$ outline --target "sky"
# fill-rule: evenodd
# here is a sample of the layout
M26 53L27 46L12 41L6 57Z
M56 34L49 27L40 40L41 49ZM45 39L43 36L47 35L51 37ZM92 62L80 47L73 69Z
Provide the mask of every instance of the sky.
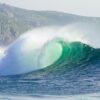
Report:
M12 5L18 7L26 9L35 10L40 10L38 11L42 10L57 11L58 11L74 14L86 16L89 16L100 17L100 0L0 0L0 3L4 3Z

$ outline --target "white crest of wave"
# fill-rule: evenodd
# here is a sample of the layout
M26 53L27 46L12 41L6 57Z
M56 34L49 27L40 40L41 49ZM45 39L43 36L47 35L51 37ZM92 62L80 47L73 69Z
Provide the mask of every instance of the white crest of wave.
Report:
M21 48L19 49L23 52L29 52L31 50L33 49L31 48L36 49L41 48L43 45L53 39L57 38L61 38L68 42L79 41L85 43L89 42L87 40L86 38L85 40L85 36L84 34L80 34L80 33L74 30L69 30L67 26L63 27L47 27L39 28L29 31L24 34L20 36L21 37L17 39L12 45L16 45L16 44Z
M34 53L34 54L38 52L39 53L38 49L39 50L41 50L41 49L45 44L54 39L58 38L62 38L64 41L69 42L78 42L76 41L84 43L96 48L100 48L100 43L99 39L100 35L98 29L97 30L97 26L93 25L95 26L88 27L88 26L93 24L86 25L88 24L83 25L85 24L82 25L82 23L75 23L73 24L72 24L65 26L58 27L58 26L47 27L37 28L29 31L20 36L20 37L9 46L8 47L7 49L12 49L15 53L17 49L17 53L18 52L24 55L27 54L31 53L30 52ZM91 28L92 27L94 28Z
M33 47L34 44L34 48L38 48L44 45L46 42L51 40L55 38L61 38L68 42L72 42L77 41L90 45L96 48L100 48L100 43L99 39L100 35L99 32L100 34L100 30L97 29L97 26L93 25L95 26L87 26L87 24L82 26L81 23L75 23L77 24L67 25L68 26L55 27L51 26L53 27L47 27L37 28L33 30L27 32L18 39L18 41L20 40L22 44L22 48L27 51L30 50L30 47ZM81 28L80 26L81 24Z

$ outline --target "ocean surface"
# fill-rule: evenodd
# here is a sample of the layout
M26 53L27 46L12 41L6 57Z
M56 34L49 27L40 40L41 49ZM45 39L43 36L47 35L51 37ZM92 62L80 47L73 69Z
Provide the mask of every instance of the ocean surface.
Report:
M0 100L42 100L40 99L49 100L67 100L99 100L100 98L100 44L99 40L100 34L99 35L100 29L96 23L83 23L79 22L73 24L61 27L52 27L38 28L34 30L28 32L24 34L7 47L3 48L1 48L0 55Z

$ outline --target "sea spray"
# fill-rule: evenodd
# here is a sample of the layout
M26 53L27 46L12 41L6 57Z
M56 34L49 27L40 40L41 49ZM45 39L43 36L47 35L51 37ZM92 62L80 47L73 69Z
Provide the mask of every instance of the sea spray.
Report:
M39 70L39 69L47 67L51 65L60 59L62 53L61 52L63 49L63 45L57 42L56 40L59 39L64 43L67 44L79 42L85 44L92 46L90 47L98 48L100 47L99 42L97 37L99 37L98 27L94 27L93 30L89 28L88 24L80 23L73 23L75 24L59 27L53 27L55 26L49 27L45 27L39 28L29 31L22 35L5 49L5 56L2 60L1 58L0 69L0 75L12 75L26 73L32 71ZM72 53L76 55L76 54L78 51L78 49L75 49L76 51ZM91 24L91 27L93 27L94 25ZM81 28L80 25L83 24L83 25ZM96 34L93 34L95 30ZM52 56L54 59L51 60ZM45 44L46 46L48 48L45 48ZM94 43L94 39L96 40ZM51 55L55 55L54 57ZM66 51L69 52L70 50ZM45 60L46 58L47 60L47 61ZM52 43L53 40L53 45ZM55 51L58 50L57 52ZM65 55L67 54L66 52ZM87 27L88 25L88 29ZM55 44L54 42L55 41ZM70 46L69 47L70 49ZM42 52L43 51L45 52Z

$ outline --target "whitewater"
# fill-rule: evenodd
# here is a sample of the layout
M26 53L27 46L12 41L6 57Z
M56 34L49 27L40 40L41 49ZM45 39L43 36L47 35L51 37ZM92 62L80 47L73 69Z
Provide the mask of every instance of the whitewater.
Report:
M24 96L26 97L18 96L11 96L9 95L7 96L8 95L4 96L6 95L0 96L0 100L24 100L22 99L27 100L62 100L60 99L64 100L68 99L66 100L99 100L99 94L100 96L99 92L98 94L90 94L80 95L76 95L72 96L74 95L66 96L48 96L50 95L45 96L41 97L43 96L39 97L30 97Z

